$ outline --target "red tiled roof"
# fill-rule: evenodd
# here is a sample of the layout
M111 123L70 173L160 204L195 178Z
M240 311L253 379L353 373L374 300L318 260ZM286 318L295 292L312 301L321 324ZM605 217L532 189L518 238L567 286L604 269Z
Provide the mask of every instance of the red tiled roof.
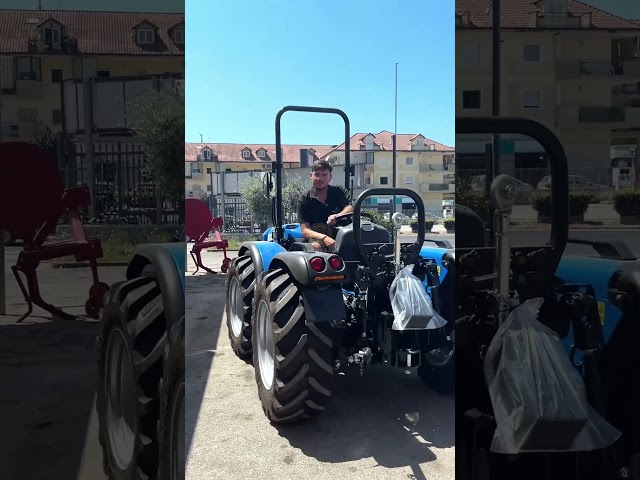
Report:
M509 0L501 2L501 27L505 29L531 29L536 28L536 19L535 12L539 10L539 0ZM568 0L568 11L571 15L579 17L591 12L591 29L622 30L638 30L640 26L638 22L620 17L580 1ZM462 15L469 14L469 20L472 28L492 28L491 0L456 0L456 15Z
M29 53L29 38L37 36L37 25L51 18L62 24L66 33L77 40L79 53L90 54L135 55L184 55L184 46L175 44L169 32L172 27L184 21L184 13L154 13L90 11L20 10L0 9L0 53ZM138 45L133 34L135 26L145 21L157 26L156 44L152 45Z
M416 137L421 136L424 138L424 142L427 148L434 144L436 151L454 152L454 148L442 144L429 139L419 134L397 134L396 139L396 151L411 151L411 143ZM374 135L374 143L380 146L380 150L392 150L392 139L393 133L385 130ZM361 145L364 145L364 138L370 133L357 133L350 138L350 147L351 151L357 151L361 150ZM325 155L333 151L344 151L344 142L338 146L333 148L322 154Z
M214 143L185 143L185 161L190 162L197 161L197 155L203 147L208 146L218 158L219 162L245 162L249 163L258 162L268 162L275 161L276 157L276 151L275 144L271 145L267 144L236 144ZM332 146L304 145L282 145L283 151L283 159L284 163L289 163L300 164L300 150L313 148L315 151L314 160L322 158L319 154L332 148ZM241 151L246 148L251 149L251 159L243 158ZM257 151L262 148L266 149L267 153L265 158L258 157Z

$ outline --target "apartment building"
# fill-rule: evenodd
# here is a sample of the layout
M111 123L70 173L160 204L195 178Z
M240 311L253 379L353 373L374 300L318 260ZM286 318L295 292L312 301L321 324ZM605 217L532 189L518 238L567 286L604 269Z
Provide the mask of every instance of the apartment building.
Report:
M407 188L419 193L427 209L436 211L442 209L443 200L454 200L455 188L455 157L453 148L429 139L421 134L397 134L396 139L396 188ZM350 138L350 160L354 168L354 195L361 193L365 188L386 187L393 187L393 146L392 142L393 132L382 131L378 133L357 133ZM344 165L345 143L325 151L320 157L335 165ZM384 204L390 202L390 197L373 198L373 203ZM411 205L412 201L407 198L397 198L395 201Z
M187 197L199 197L211 194L218 195L222 189L220 182L221 173L224 172L227 183L224 189L225 193L237 192L239 179L246 177L252 172L270 172L276 157L276 146L268 144L237 144L215 143L185 143L185 193ZM282 145L283 164L285 169L300 167L307 167L319 160L318 153L329 150L330 146L305 145ZM234 177L235 173L246 174Z
M88 11L17 10L2 9L0 16L0 140L27 140L47 127L54 133L63 132L70 134L82 133L89 113L94 133L116 135L126 133L131 122L132 109L138 97L151 89L182 82L184 74L184 52L185 30L183 13L132 13Z
M637 145L640 138L640 22L624 19L582 2L571 0L511 0L502 2L501 23L502 30L500 111L502 115L526 117L541 122L557 134L565 148L571 170L581 173L609 171L611 145ZM456 0L456 116L490 116L492 112L492 16L490 1ZM515 169L546 167L546 162L540 145L530 139L512 135L502 135L501 140L502 167L505 172ZM490 139L480 135L461 135L456 140L456 149L461 163L457 168L484 168L481 155Z

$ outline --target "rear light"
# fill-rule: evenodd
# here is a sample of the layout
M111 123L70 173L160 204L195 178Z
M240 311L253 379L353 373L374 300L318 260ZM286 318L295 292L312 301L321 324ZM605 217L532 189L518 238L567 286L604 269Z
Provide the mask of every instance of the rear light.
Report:
M329 259L329 263L332 269L336 271L340 271L343 268L344 264L341 258L337 256L334 256Z
M316 272L321 272L325 270L326 268L326 263L323 257L314 257L309 262L312 269Z

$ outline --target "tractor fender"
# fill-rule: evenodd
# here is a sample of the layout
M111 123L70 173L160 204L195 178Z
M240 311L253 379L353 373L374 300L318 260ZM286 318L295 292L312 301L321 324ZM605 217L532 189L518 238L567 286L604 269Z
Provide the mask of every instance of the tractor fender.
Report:
M248 255L250 256L254 267L255 277L257 278L263 271L268 270L273 259L278 253L286 252L285 248L277 243L268 241L243 242L239 251L239 256Z
M156 277L161 291L167 323L167 331L170 331L173 324L179 321L184 314L185 296L185 272L186 268L185 247L184 243L165 243L160 244L143 244L137 247L133 257L127 266L126 277L129 280L144 275L145 267L152 266L153 276Z
M333 270L327 260L334 255L320 252L309 253L305 252L283 252L276 255L270 264L269 269L281 268L287 271L293 278L301 293L307 322L316 323L322 323L347 319L347 314L343 297L340 279L324 281L318 279L324 276L344 274L343 270L339 271ZM314 271L310 266L309 261L315 257L321 257L325 259L326 269L320 273Z

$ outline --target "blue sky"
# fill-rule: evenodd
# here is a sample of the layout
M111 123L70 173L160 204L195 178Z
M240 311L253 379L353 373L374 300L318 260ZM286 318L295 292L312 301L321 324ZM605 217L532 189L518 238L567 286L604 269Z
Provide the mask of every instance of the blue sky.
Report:
M274 121L277 111L285 105L303 105L341 108L349 115L352 132L375 132L394 129L395 62L398 62L398 133L421 133L434 140L450 145L454 144L454 0L375 0L308 0L302 1L280 0L189 0L186 6L186 142L200 142L200 132L205 142L244 143L275 143ZM290 112L282 118L283 143L330 144L341 143L344 134L342 120L337 116Z

